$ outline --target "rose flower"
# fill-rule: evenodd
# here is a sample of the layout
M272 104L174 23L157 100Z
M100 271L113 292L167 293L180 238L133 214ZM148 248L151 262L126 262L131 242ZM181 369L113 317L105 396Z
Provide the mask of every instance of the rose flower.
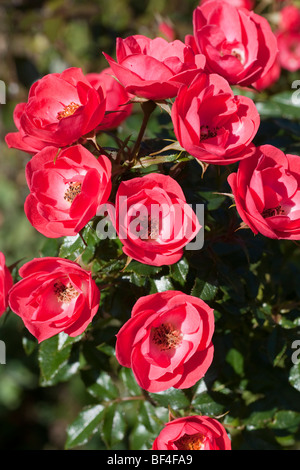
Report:
M8 146L33 154L49 145L61 148L72 144L82 137L91 132L98 126L104 117L105 109L105 97L101 86L96 90L85 77L81 69L72 67L61 73L54 73L46 75L32 85L30 89L27 103L21 103L16 106L14 113L15 124L19 132L6 134L6 142Z
M179 40L168 42L164 39L160 37L154 39L150 39L141 35L135 35L122 39L117 37L116 52L117 61L113 60L111 57L104 53L104 55L118 80L123 84L127 92L151 100L162 100L176 96L178 90L181 85L190 83L196 74L203 69L205 63L205 59L203 55L199 53L195 54L192 48Z
M27 197L24 206L25 214L32 225L41 233L49 238L57 238L63 236L75 236L96 214L98 205L104 203L108 200L111 189L111 163L105 155L101 155L97 158L81 145L76 145L63 150L58 154L56 147L47 147L33 156L26 166L26 177L30 193Z
M180 145L193 156L203 162L222 165L230 164L251 156L255 150L252 141L258 130L260 122L260 116L253 101L249 98L244 96L235 96L227 81L217 74L200 73L194 80L190 86L182 86L173 105L171 114L175 135Z
M153 443L152 450L184 450L188 451L195 450L231 450L231 442L223 426L215 419L205 416L189 416L187 417L177 418L167 423Z
M158 266L176 263L182 257L184 247L191 242L201 228L196 215L192 209L187 203L180 185L172 178L165 175L152 173L141 177L137 177L127 181L122 181L116 195L115 210L115 219L116 231L120 240L123 244L123 252L128 256L142 263Z
M228 178L234 197L237 211L245 224L256 234L260 233L268 238L281 239L300 240L300 157L296 155L285 154L277 148L271 145L263 145L258 147L255 155L250 159L240 162L237 173L232 173Z
M266 74L275 61L277 54L277 40L267 20L263 17L245 8L238 8L226 2L217 0L205 2L194 10L193 19L193 28L194 36L199 52L206 56L206 70L211 73L216 73L227 79L230 84L237 84L243 86L249 86Z
M131 318L122 326L117 335L116 350L116 356L120 364L125 367L131 368L140 387L150 392L157 392L166 390L171 387L180 389L192 387L198 380L204 376L212 361L214 348L212 342L212 337L214 330L214 317L213 310L203 301L198 298L173 290L164 292L152 294L139 298L132 309Z
M19 273L22 279L14 285L9 294L9 305L12 311L20 316L29 332L41 342L61 332L73 337L83 333L99 309L100 291L91 276L90 272L80 267L76 262L59 258L44 257L35 259L25 264L20 268Z

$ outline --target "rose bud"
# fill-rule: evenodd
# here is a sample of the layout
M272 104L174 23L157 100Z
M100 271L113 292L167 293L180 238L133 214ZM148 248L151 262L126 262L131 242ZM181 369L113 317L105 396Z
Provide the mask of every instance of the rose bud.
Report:
M150 392L157 392L166 390L172 387L179 389L189 388L204 376L212 361L214 349L212 342L212 337L214 330L214 317L213 310L203 301L198 298L173 290L164 292L152 294L139 298L132 309L131 318L122 326L117 335L116 350L116 358L122 366L131 368L140 387Z
M255 150L255 146L251 143L258 130L260 122L260 116L253 101L249 98L244 96L235 96L227 81L219 75L203 73L196 77L190 86L182 86L174 102L171 115L174 128L174 132L179 143L188 153L203 162L222 165L230 164L251 156Z
M32 85L30 89L27 103L21 103L17 105L14 115L15 122L18 132L8 133L5 140L8 146L33 154L47 146L54 146L58 148L69 146L82 137L92 132L102 121L105 111L105 96L101 86L96 90L85 77L81 69L73 67L68 69L61 73L54 73L46 75Z
M123 252L129 257L146 264L158 266L176 263L182 257L184 247L194 239L201 227L195 213L187 203L180 185L172 178L165 175L152 173L141 177L137 177L127 181L122 181L116 195L115 210L115 223L118 236L123 245Z
M5 312L8 306L8 296L9 292L13 285L13 279L10 271L6 265L5 255L1 251L0 253L0 316Z
M256 234L260 233L268 238L281 239L300 240L300 168L299 163L300 157L296 155L285 154L277 148L271 145L261 145L251 158L240 163L237 172L229 175L228 182L231 187L237 210L244 223Z
M73 261L59 258L44 257L35 259L25 264L20 268L19 273L22 279L14 285L9 294L9 305L12 311L20 316L29 332L40 342L45 340L61 332L65 333L72 337L78 336L86 330L98 310L100 299L100 292L90 273Z
M30 193L27 197L24 206L25 214L33 227L48 238L57 238L63 236L74 236L96 215L99 204L107 202L111 189L111 163L105 155L101 155L97 158L81 145L76 145L63 150L58 154L56 147L47 147L33 156L26 166L26 178Z
M185 450L189 451L194 450L231 450L231 442L223 425L216 420L207 416L198 416L197 415L174 419L166 424L155 440L153 444L152 450Z
M204 68L205 59L202 54L195 54L192 48L179 40L168 42L159 36L153 40L141 35L134 35L125 39L117 38L116 51L117 62L105 53L103 53L118 80L123 84L127 92L150 100L162 100L176 96L179 88L182 84L189 84L197 73Z
M245 8L238 8L226 2L216 0L205 2L194 10L193 17L193 28L195 40L197 44L199 52L204 54L206 58L206 71L218 74L227 79L230 84L237 84L243 86L249 86L267 73L277 57L277 40L267 20L263 17Z

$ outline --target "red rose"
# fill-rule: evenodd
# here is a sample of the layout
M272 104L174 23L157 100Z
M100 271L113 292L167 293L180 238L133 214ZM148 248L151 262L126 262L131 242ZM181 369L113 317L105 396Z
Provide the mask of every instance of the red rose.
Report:
M166 390L171 387L179 389L188 388L194 385L206 372L212 362L214 348L212 342L212 337L214 330L214 317L213 310L204 302L198 298L176 291L167 291L162 293L151 294L140 298L133 307L131 317L123 326L117 335L116 350L116 356L120 364L125 367L131 368L140 387L150 392L157 392Z
M76 235L96 214L99 204L104 203L108 200L111 189L111 164L107 156L101 155L97 158L90 153L86 148L80 145L76 145L63 150L57 155L57 147L47 147L33 156L26 166L26 177L30 192L26 199L24 208L26 216L32 225L41 233L47 237L52 238Z
M99 73L90 73L85 76L91 84L96 88L101 87L105 90L106 96L106 113L97 130L103 130L116 128L132 113L132 103L129 104L130 97L122 85L114 78L112 69L108 67Z
M195 213L187 203L180 185L172 178L165 175L152 173L144 176L121 182L116 195L116 231L120 240L123 244L123 250L129 257L146 264L160 266L176 263L183 256L183 249L196 235L201 228Z
M209 163L222 165L229 164L248 157L254 152L255 147L251 143L259 127L260 117L255 105L250 98L242 96L235 96L227 81L219 75L203 73L196 77L190 86L182 86L172 107L172 120L176 137L183 148L197 159Z
M9 292L13 285L13 279L11 274L5 263L5 258L4 254L0 251L0 316L3 314L8 306L8 296Z
M127 92L151 100L162 100L176 96L178 90L181 85L190 83L194 77L204 66L205 60L202 54L194 54L193 49L178 40L168 43L165 39L158 37L153 40L141 35L134 35L125 39L117 38L116 51L117 61L114 61L111 57L104 53L105 56L118 80L123 84Z
M284 32L278 32L277 37L279 52L279 61L282 68L291 72L297 72L300 68L300 31L297 32L293 31L288 31Z
M255 1L253 0L223 0L224 3L228 3L238 8L247 8L248 10L252 10L254 7ZM204 0L200 1L199 5L201 5L208 2L209 1L216 1L214 0Z
M22 318L25 326L34 337L40 342L45 340L63 331L73 338L85 330L98 310L100 298L100 292L90 273L82 268L75 262L66 259L45 257L32 260L21 267L19 273L22 279L14 285L9 294L9 305L12 311Z
M105 111L105 98L101 86L96 90L85 77L80 68L69 68L63 72L48 74L33 84L30 90L27 103L22 103L17 106L14 116L18 132L6 134L6 142L9 147L17 148L30 153L35 153L49 144L58 148L64 147L72 144L80 138L94 130L103 119Z
M269 238L299 240L300 236L300 157L295 155L285 155L282 151L271 145L264 145L257 148L256 155L240 163L237 173L232 173L228 178L235 200L237 210L244 223L248 225L255 234L260 233Z
M167 423L155 440L153 444L152 450L231 450L231 442L223 426L215 419L205 416L191 416L175 419Z
M230 84L236 84L248 86L259 79L266 73L275 61L277 53L277 43L276 38L267 20L261 16L244 8L237 8L227 2L218 1L209 1L196 8L193 15L194 36L200 53L204 54L206 58L206 71L213 73L217 73L228 80Z

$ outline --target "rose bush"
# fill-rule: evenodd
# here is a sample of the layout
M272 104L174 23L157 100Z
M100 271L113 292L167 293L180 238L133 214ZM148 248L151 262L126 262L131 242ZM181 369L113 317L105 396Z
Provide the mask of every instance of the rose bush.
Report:
M295 155L285 154L277 148L271 145L264 145L257 148L256 154L251 158L240 163L237 173L232 173L228 178L234 197L237 210L245 224L249 226L255 234L260 233L269 238L296 240L300 238L300 175L299 156Z
M61 8L61 2L45 1L38 27L32 27L23 52L19 34L16 42L9 43L9 60L14 72L0 80L1 101L6 80L8 105L1 107L1 124L11 122L11 106L16 99L15 120L18 131L7 136L7 144L32 154L20 160L18 151L1 151L0 218L1 241L10 258L16 249L16 259L34 259L17 271L18 261L8 267L13 277L6 277L5 258L0 256L0 312L10 305L1 319L0 360L3 364L3 338L11 359L1 378L4 392L11 389L11 369L23 378L14 383L13 393L0 393L1 418L6 408L17 418L20 412L33 432L24 439L21 431L13 435L9 416L9 434L4 419L0 439L4 447L72 448L152 450L224 450L235 449L268 449L299 448L300 413L296 406L299 392L299 244L299 178L297 150L300 136L297 81L285 68L279 81L280 62L275 57L274 37L264 19L240 6L267 13L272 29L286 35L297 34L297 19L278 14L284 1L255 3L247 0L204 0L194 14L194 26L187 1L181 4L171 24L159 16L148 24L149 8L139 4L144 24L136 32L152 35L154 40L140 34L117 40L116 62L105 53L111 68L102 69L106 61L97 44L114 56L116 36L132 34L139 15L132 14L135 2L123 2L126 14L116 15L116 3L106 3L104 14L96 14L96 7ZM60 428L68 417L55 414L56 394L44 393L34 387L57 387L70 399L70 412L77 411L77 394L74 398L73 378L83 407L64 433ZM11 7L8 15L0 9L7 31L34 25L38 9ZM82 62L87 75L76 67L40 78L30 89L28 102L24 103L24 86L28 86L45 71L59 70L65 64ZM17 79L31 63L39 69L20 84ZM32 406L32 393L45 400L42 414ZM19 217L27 191L25 175L28 183L24 221ZM189 14L189 24L180 23L185 14ZM58 11L68 18L66 22L55 15ZM175 41L194 29L196 34ZM49 47L54 37L58 51ZM204 42L205 50L201 54L198 46ZM163 34L170 42L154 37ZM30 11L30 18L24 18L23 11ZM126 15L134 21L126 26ZM114 14L109 24L110 7ZM296 43L290 53L298 52ZM36 425L40 415L43 426ZM20 391L19 382L27 387Z
M111 68L118 79L124 86L127 92L150 100L162 100L176 96L178 90L181 85L190 83L197 73L204 68L205 60L204 55L198 53L194 54L193 49L189 46L178 40L169 42L162 38L151 39L142 35L134 35L125 39L117 38L116 49L116 61L104 52L104 54Z
M228 80L230 84L237 84L241 86L249 86L266 74L275 61L277 54L277 40L268 22L264 17L244 8L238 8L229 3L217 0L205 2L194 10L193 21L193 28L194 38L200 53L204 54L206 58L206 70L212 73L217 73Z
M1 252L0 253L0 316L5 312L8 306L8 296L9 292L13 285L13 279L10 271L6 265L5 255Z
M82 137L94 130L100 123L104 116L106 103L104 93L101 87L95 89L86 78L80 68L71 67L60 73L54 73L46 75L32 85L29 92L27 103L20 103L15 107L14 118L18 132L8 133L5 139L8 146L22 150L29 153L35 153L48 145L54 146L58 148L67 146L72 144Z
M20 316L29 332L37 339L39 343L63 331L71 337L79 336L88 326L98 311L100 299L100 292L89 271L82 268L76 262L56 257L45 257L31 260L20 268L19 273L22 279L14 285L9 294L9 306L14 313Z
M101 155L97 158L81 145L75 145L58 153L56 147L47 147L33 156L26 166L26 177L30 193L27 197L24 206L25 214L32 225L41 233L47 237L52 238L76 235L96 214L98 206L108 200L111 189L111 162L105 155Z
M196 77L190 86L182 86L174 102L171 115L175 134L181 146L194 157L204 162L222 165L229 164L248 157L253 154L255 147L252 143L260 124L260 116L253 101L249 98L244 96L235 96L228 83L225 79L216 74L210 74L202 73Z
M131 318L125 323L117 334L116 349L116 356L121 365L131 368L139 385L144 389L151 392L157 392L165 390L171 387L178 388L188 388L195 384L200 378L204 376L212 361L214 348L212 342L212 337L214 330L214 317L213 310L204 302L196 297L190 296L178 291L169 291L153 294L139 298L132 309Z
M207 416L199 416L194 416L184 417L175 419L167 423L155 440L153 444L152 450L209 450L231 450L231 442L224 427L215 419Z
M115 206L115 225L118 236L123 245L123 252L129 257L146 264L158 266L174 264L182 257L185 246L194 239L201 227L195 213L187 203L183 192L179 184L171 176L150 173L151 174L121 182L117 190Z

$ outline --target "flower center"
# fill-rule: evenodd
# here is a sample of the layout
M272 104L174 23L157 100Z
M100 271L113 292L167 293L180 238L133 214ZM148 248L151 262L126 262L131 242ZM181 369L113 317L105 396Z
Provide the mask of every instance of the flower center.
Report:
M160 224L158 219L151 218L150 214L147 218L145 218L141 219L140 228L140 238L143 240L155 240L158 238L160 229Z
M239 51L233 49L231 53L231 55L235 57L242 63L243 63L243 59L242 54L238 52Z
M283 208L279 205L278 206L274 208L264 209L264 211L262 213L262 217L265 218L266 218L278 215L285 215L285 212Z
M189 435L185 434L177 440L173 442L176 446L178 450L202 450L204 445L205 435L204 435L200 433L196 433L198 434Z
M57 119L60 120L66 117L73 115L77 109L80 105L72 101L69 105L65 105L63 111L58 112L57 115Z
M60 280L54 284L54 292L57 298L58 302L67 303L71 302L71 300L79 295L78 291L74 288L74 286L69 283L68 285L63 284Z
M216 137L218 133L219 127L215 127L211 128L207 125L201 125L200 128L200 139L201 141L204 140L211 138Z
M155 344L159 346L160 350L165 350L176 349L180 344L182 340L182 335L180 331L175 329L170 323L165 323L157 327L152 329L152 340Z
M68 189L66 190L64 195L64 199L71 203L72 203L76 196L81 193L81 190L82 184L78 182L70 182Z

